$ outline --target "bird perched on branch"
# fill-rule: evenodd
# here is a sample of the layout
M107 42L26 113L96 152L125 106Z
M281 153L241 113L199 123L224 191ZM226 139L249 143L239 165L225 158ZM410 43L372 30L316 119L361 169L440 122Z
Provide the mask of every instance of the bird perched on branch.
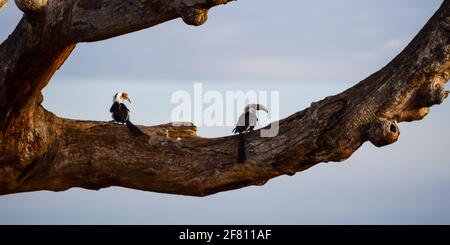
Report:
M245 140L245 136L248 132L252 132L257 123L258 119L256 114L258 110L262 110L268 113L268 109L264 105L260 104L251 104L246 106L243 113L241 114L235 127L232 132L236 134L237 132L239 135L238 151L237 162L242 164L246 159Z
M125 106L124 102L127 101L131 104L131 100L126 92L119 92L114 95L113 100L113 104L110 109L111 114L112 112L112 117L115 122L123 124L126 124L129 129L135 136L144 135L144 133L129 120L130 116L129 109Z

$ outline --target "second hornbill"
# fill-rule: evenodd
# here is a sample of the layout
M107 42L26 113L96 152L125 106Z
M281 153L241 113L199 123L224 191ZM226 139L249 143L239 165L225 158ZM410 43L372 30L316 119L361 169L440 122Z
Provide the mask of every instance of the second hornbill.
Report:
M241 163L245 162L246 158L245 141L245 134L253 130L257 123L258 119L256 114L258 110L262 110L268 113L268 109L264 105L260 104L251 104L246 106L243 113L241 114L235 127L232 132L236 134L237 132L239 135L237 162Z
M113 100L113 104L110 109L110 111L115 122L119 123L126 124L129 129L135 136L144 135L144 133L137 127L132 123L130 121L130 116L129 109L125 106L124 102L128 100L130 104L132 102L131 101L126 92L119 92L114 95Z

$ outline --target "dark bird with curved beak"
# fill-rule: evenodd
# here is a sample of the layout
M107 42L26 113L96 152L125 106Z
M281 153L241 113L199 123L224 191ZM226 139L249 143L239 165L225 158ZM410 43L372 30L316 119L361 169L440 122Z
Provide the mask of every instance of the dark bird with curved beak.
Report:
M264 105L260 104L251 104L246 106L243 113L241 114L235 127L232 132L236 134L237 132L239 135L238 151L237 162L242 163L246 161L245 138L245 134L254 130L255 125L256 126L258 119L256 114L259 109L268 113L268 109Z
M123 124L126 124L129 129L135 136L144 135L144 133L129 120L130 116L129 109L125 106L124 102L127 101L131 104L131 100L126 92L119 92L114 95L113 100L113 104L110 109L111 114L112 112L112 117L115 122Z

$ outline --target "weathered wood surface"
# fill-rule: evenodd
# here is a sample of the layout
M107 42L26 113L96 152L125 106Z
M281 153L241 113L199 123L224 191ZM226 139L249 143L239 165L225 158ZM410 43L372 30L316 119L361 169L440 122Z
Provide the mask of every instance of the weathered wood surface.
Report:
M187 24L200 25L206 21L208 8L225 3L229 0L176 0L172 1L154 0L39 0L35 1L15 0L25 14L12 35L0 45L0 97L9 99L0 99L0 194L42 190L62 191L72 187L95 189L111 186L120 186L158 192L202 196L251 185L261 185L273 177L285 174L291 175L321 162L344 161L365 142L369 141L380 147L395 142L400 135L399 122L419 120L426 116L430 106L442 103L448 94L444 86L450 75L450 1L446 0L411 43L392 61L383 68L348 90L314 103L308 108L280 121L280 130L278 136L271 138L261 138L257 130L249 136L247 163L236 164L237 136L209 139L196 136L196 126L173 127L169 124L150 127L139 126L147 135L143 137L132 137L126 127L90 121L81 121L59 118L41 106L42 99L41 91L78 42L96 41L150 27L181 16Z

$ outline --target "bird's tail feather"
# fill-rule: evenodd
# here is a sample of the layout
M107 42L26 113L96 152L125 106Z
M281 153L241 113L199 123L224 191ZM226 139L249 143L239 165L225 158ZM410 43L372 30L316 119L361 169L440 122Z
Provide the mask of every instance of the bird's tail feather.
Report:
M242 163L246 161L246 157L245 142L245 134L239 134L238 152L237 161L238 163Z
M137 136L144 135L144 133L136 126L128 120L127 119L126 124L129 129L133 134L133 135Z

